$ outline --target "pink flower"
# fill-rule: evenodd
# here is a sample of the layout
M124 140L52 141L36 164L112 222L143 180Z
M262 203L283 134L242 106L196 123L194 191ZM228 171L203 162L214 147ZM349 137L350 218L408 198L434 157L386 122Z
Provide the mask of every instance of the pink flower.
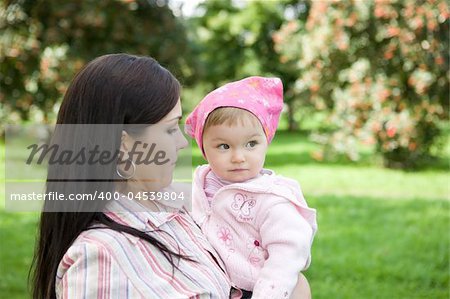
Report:
M217 233L218 237L226 246L230 246L231 244L232 239L233 239L231 234L229 228L221 227Z
M395 127L391 127L387 129L387 133L388 137L393 138L395 136L396 132L397 131Z
M400 32L400 29L399 28L394 26L390 26L387 30L388 36L391 37L398 36Z

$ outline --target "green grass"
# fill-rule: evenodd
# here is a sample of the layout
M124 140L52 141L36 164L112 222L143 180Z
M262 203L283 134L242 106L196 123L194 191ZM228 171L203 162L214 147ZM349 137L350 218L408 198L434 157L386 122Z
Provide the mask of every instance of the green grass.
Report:
M363 161L357 165L343 161L330 163L313 161L309 154L317 147L301 134L280 132L271 146L266 161L266 166L283 175L295 178L300 182L309 205L317 209L319 228L313 246L313 261L306 274L311 286L314 298L450 298L450 210L448 164L418 172L407 172L399 170L390 170L379 167L379 158L375 157L368 150L363 156ZM2 275L0 282L0 298L27 298L26 279L34 245L38 213L11 213L0 209L0 268ZM198 149L194 148L193 164L204 163ZM0 190L0 204L4 197L4 186ZM4 160L3 149L0 153L0 161ZM3 170L0 179L5 179ZM442 157L445 162L449 157Z
M0 240L1 244L0 259L0 266L2 277L0 280L0 298L31 298L27 291L27 277L33 251L37 225L38 213L9 213L1 210L0 215Z
M309 203L318 209L319 230L313 246L313 262L306 274L310 281L312 290L315 298L449 298L449 202L442 200L433 201L416 199L397 201L387 201L360 197L322 196L310 198Z

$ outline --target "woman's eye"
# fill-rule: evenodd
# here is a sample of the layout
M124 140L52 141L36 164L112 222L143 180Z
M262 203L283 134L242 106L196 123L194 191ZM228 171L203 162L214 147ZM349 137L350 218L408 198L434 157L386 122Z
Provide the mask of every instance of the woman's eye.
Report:
M169 134L173 134L178 131L178 127L170 129L168 131Z
M247 147L253 148L254 147L258 144L256 141L251 141L247 143Z
M225 150L230 148L229 145L225 144L221 144L217 146L218 149Z

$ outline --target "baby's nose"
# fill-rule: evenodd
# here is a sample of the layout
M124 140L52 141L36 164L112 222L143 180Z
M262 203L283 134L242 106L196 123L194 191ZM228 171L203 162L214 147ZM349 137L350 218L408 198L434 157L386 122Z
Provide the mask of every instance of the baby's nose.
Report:
M245 157L241 150L235 150L234 152L233 150L232 158L232 162L235 163L241 163L245 161Z

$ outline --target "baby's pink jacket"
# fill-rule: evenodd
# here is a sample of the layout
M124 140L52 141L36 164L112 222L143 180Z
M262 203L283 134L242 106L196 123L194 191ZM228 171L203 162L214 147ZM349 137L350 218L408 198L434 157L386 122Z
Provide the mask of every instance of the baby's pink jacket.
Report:
M241 183L234 183L220 188L210 202L207 198L204 191L205 177L211 169L208 165L198 166L194 173L193 196L193 217L224 262L233 286L242 289L253 291L253 298L289 298L298 280L299 271L307 269L311 258L310 254L313 238L317 229L316 218L316 211L308 207L299 185L296 181L277 175L272 171L263 169L260 177Z

